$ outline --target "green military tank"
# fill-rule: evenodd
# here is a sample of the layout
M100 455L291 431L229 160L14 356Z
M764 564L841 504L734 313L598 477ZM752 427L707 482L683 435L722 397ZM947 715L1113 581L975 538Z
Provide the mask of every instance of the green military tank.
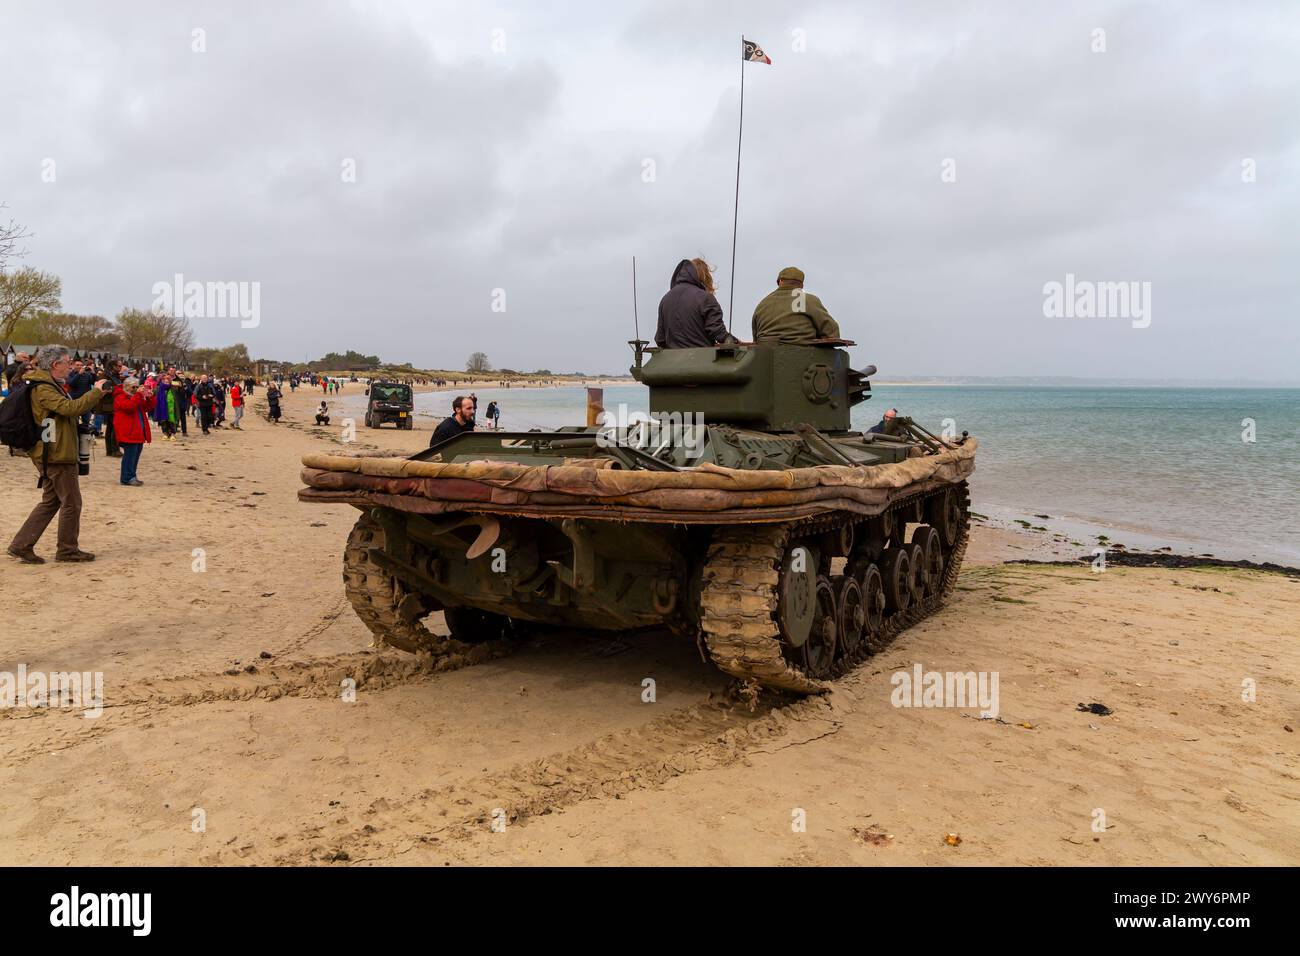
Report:
M870 397L870 373L851 368L847 341L830 340L808 345L736 344L660 351L636 340L633 376L648 387L650 416L547 431L465 433L407 458L305 455L301 501L354 506L362 511L346 545L343 577L352 606L379 642L411 652L443 653L453 645L508 641L530 623L622 631L657 627L694 640L727 675L783 691L814 694L906 627L939 609L953 588L969 535L967 478L974 469L975 438L936 436L908 418L895 418L883 434L851 430L850 409ZM421 622L442 609L453 640L437 637Z

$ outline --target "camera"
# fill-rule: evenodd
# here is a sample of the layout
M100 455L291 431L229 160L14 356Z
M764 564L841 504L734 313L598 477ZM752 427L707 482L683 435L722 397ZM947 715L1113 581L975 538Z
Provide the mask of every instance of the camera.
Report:
M78 458L78 476L87 476L90 471L90 463L91 449L93 442L92 429L78 421L77 428Z

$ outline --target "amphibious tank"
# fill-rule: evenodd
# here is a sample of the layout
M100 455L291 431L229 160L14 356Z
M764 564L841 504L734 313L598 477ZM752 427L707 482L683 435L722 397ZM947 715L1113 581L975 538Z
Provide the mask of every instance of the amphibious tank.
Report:
M813 694L913 623L939 609L953 588L968 540L968 486L977 444L972 436L938 436L906 417L895 418L883 433L852 431L850 409L871 397L870 368L853 369L845 340L826 340L807 345L745 344L661 351L634 340L633 377L649 388L649 415L606 409L599 424L522 432L467 432L406 458L332 454L306 455L301 501L354 506L362 512L346 544L343 575L346 595L379 644L437 655L464 644L508 642L531 624L623 631L650 627L693 640L724 673L782 691ZM441 609L452 639L438 638L421 622Z

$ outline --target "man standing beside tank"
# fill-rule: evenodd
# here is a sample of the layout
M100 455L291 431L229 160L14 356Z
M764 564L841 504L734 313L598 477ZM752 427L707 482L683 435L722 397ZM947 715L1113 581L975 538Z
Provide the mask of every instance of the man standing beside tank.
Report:
M806 292L803 287L805 276L803 271L795 267L787 267L778 272L776 289L759 302L753 317L753 342L792 344L808 344L818 339L837 339L841 337L839 326L816 295Z
M714 295L714 287L711 269L703 259L682 259L676 268L668 291L659 302L657 329L654 340L658 347L667 349L705 347L720 344L731 339L723 319L723 312Z
M453 401L453 414L441 422L434 431L431 437L429 446L433 447L464 432L473 430L475 425L476 403L472 397L458 396Z

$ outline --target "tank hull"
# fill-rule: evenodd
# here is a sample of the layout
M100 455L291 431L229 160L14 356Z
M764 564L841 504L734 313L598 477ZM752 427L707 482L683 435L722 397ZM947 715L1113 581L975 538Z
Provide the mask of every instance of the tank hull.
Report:
M584 494L517 490L521 473L491 468L496 481L515 486L513 501L482 501L483 473L475 479L434 471L438 478L335 472L347 489L312 468L303 502L350 505L362 512L347 551L344 575L352 602L380 642L418 653L451 653L452 647L418 624L436 610L445 610L456 642L507 641L531 624L618 631L657 627L698 639L719 667L738 678L794 693L814 693L902 628L939 608L959 568L967 532L966 456L953 476L943 468L898 487L842 487L843 471L834 471L804 488L644 488L583 488ZM826 638L826 661L803 664L804 651L791 645L789 613L782 605L786 555L804 550L813 555L807 575L838 591L861 589L878 567L944 522L943 510L951 512L938 565L943 580L927 590L909 577L898 588L915 588L916 604L881 606L878 623L838 622ZM401 483L431 480L461 483L453 486ZM740 496L716 509L717 494ZM716 495L705 501L687 493L704 490ZM464 609L476 612L465 624Z

